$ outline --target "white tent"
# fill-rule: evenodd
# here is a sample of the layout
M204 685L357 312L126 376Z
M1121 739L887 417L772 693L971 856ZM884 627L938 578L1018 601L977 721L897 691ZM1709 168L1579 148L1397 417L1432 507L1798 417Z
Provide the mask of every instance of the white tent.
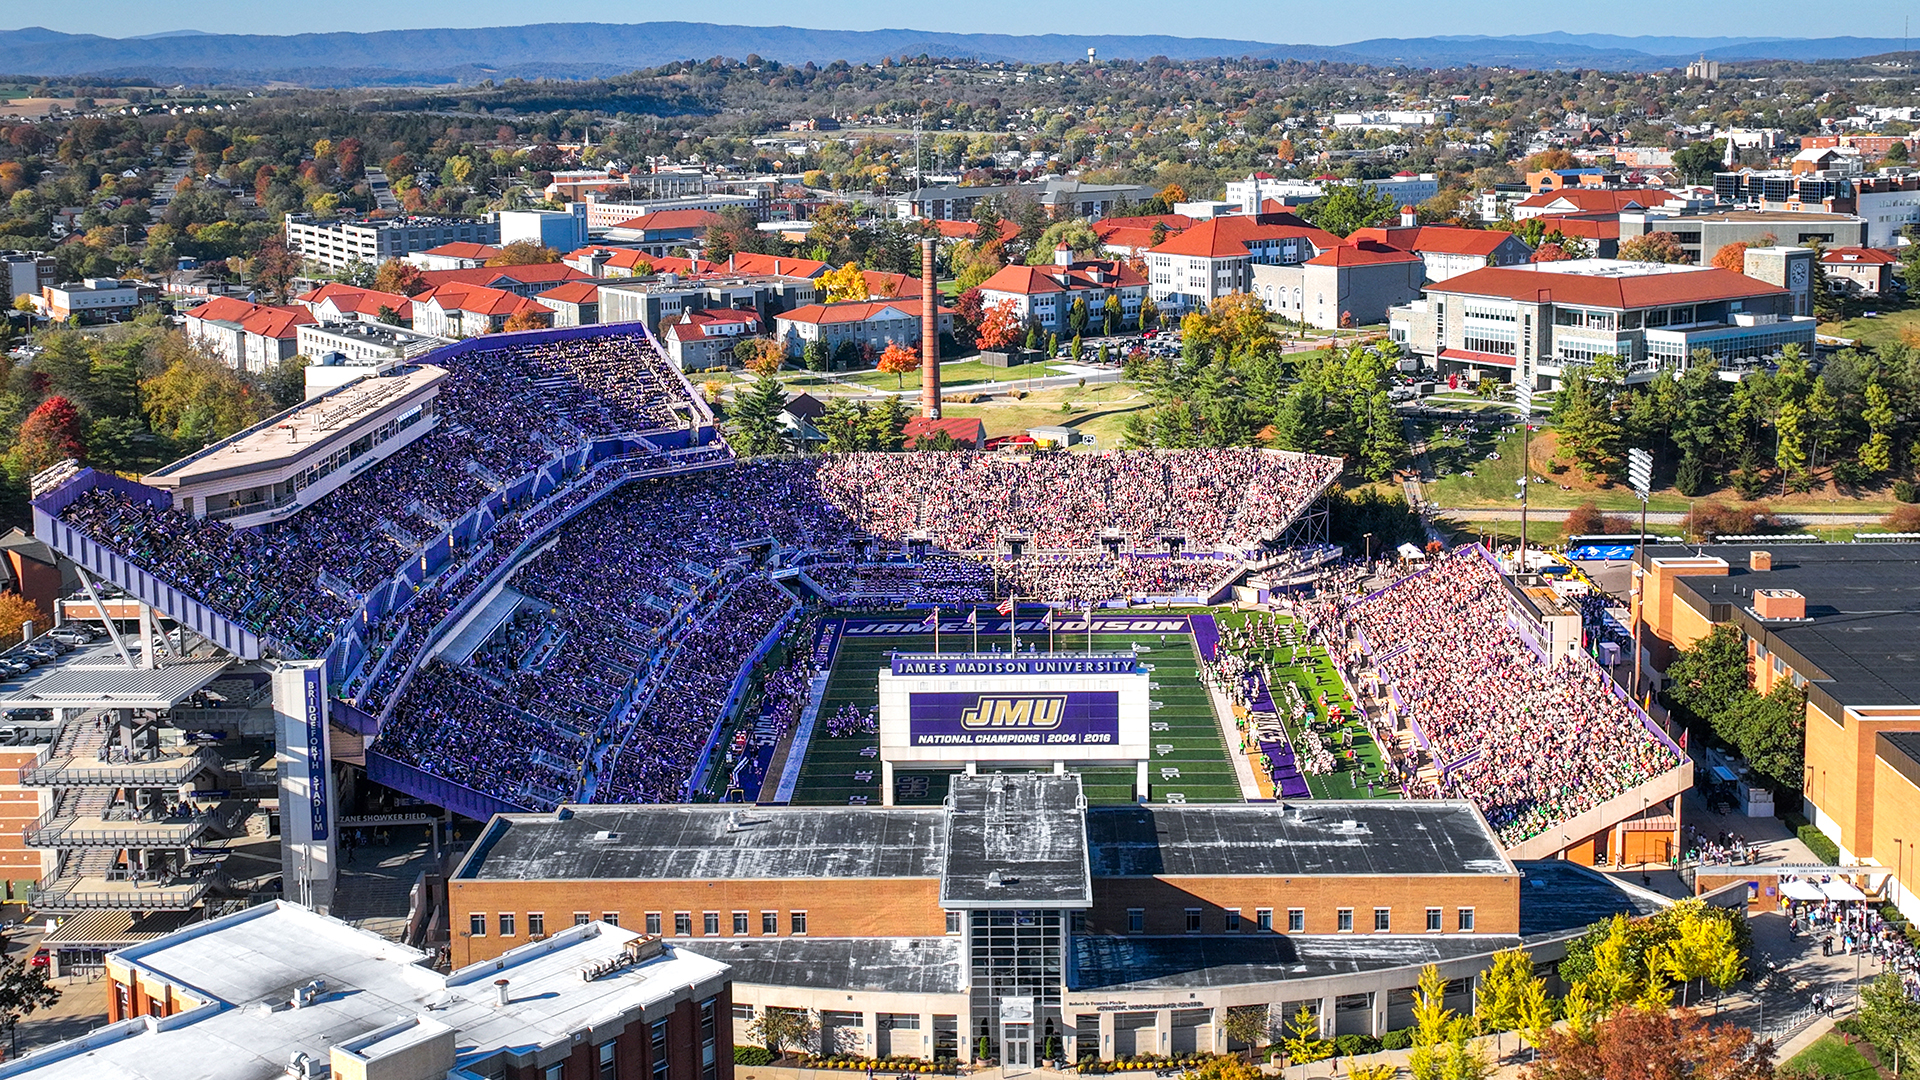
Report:
M1821 887L1827 899L1838 901L1862 901L1866 899L1865 894L1851 883L1842 879L1822 883Z
M1805 901L1818 901L1826 899L1826 895L1816 883L1795 879L1784 882L1781 886L1781 893L1789 899Z
M1401 558L1411 561L1424 559L1426 555L1420 548L1409 542L1398 546L1397 551Z

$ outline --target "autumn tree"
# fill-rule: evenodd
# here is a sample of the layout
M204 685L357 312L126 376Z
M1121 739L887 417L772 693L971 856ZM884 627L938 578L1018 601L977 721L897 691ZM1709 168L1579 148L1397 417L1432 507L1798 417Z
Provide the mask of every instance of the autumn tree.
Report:
M750 371L760 376L771 376L780 371L787 361L787 352L785 346L775 338L753 338L741 344L747 347L740 353L743 365Z
M382 263L376 272L373 288L378 291L407 296L411 296L427 290L428 286L420 268L407 260L395 258Z
M1525 163L1525 171L1530 172L1555 171L1575 168L1576 162L1571 153L1563 148L1552 148L1535 153L1528 157Z
M981 348L997 350L1011 347L1018 342L1022 334L1023 326L1014 300L1008 299L986 306L977 336L977 341Z
M0 592L0 644L9 645L17 642L21 625L30 621L34 624L36 634L51 626L51 618L35 604L17 592Z
M190 348L174 337L160 351L166 367L158 374L139 382L141 405L151 430L180 450L192 450L241 430L262 417L262 405L250 384L222 361Z
M1689 1010L1651 1010L1627 1008L1584 1030L1555 1031L1547 1037L1539 1058L1526 1072L1527 1080L1617 1080L1624 1077L1688 1078L1692 1080L1770 1080L1774 1076L1772 1042L1756 1038L1750 1029L1730 1024L1710 1026Z
M883 373L896 374L897 386L903 386L904 374L916 370L920 365L920 359L917 349L897 342L889 342L878 361L877 370Z
M1285 1025L1285 1034L1281 1044L1289 1066L1297 1064L1303 1066L1303 1076L1307 1066L1331 1057L1335 1051L1332 1041L1321 1038L1320 1019L1303 1004Z
M17 474L29 476L63 460L84 458L86 423L73 403L68 397L55 395L46 399L30 413L20 428L13 452Z
M747 1036L776 1055L791 1049L804 1050L811 1044L818 1030L817 1022L810 1010L770 1006L759 1010L747 1029Z
M491 267L507 267L558 263L562 255L554 249L546 247L533 240L518 240L501 247L499 253L488 259L484 265Z
M502 323L502 331L510 333L550 328L551 312L524 309L511 315Z
M1622 241L1619 246L1618 258L1629 261L1670 264L1681 264L1689 261L1689 257L1675 234L1664 231L1654 231Z
M1496 1033L1496 1055L1501 1052L1500 1040L1505 1032L1523 1027L1530 983L1540 982L1544 991L1544 982L1534 975L1531 956L1524 948L1495 952L1491 967L1479 976L1476 1000L1476 1017L1482 1030Z
M825 292L826 302L831 303L847 301L865 301L870 297L867 282L857 263L850 261L838 269L825 272L816 279L815 284Z
M262 242L255 255L247 264L251 280L263 290L272 303L285 303L292 283L300 273L304 264L301 255L287 246L283 237L273 233Z
M1269 1007L1263 1005L1229 1007L1223 1016L1222 1029L1229 1046L1236 1043L1245 1048L1249 1057L1256 1048L1270 1039L1272 1026Z
M1029 265L1048 265L1057 263L1057 251L1063 247L1068 250L1070 258L1091 256L1099 250L1101 241L1089 222L1084 219L1072 219L1053 223L1041 234L1027 260Z

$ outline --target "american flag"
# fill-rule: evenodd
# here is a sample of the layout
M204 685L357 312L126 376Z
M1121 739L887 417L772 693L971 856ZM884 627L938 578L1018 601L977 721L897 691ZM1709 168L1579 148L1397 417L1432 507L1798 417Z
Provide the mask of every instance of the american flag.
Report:
M937 627L939 620L939 609L936 607L929 611L926 618L923 622L923 626L930 627Z
M1053 609L1049 608L1043 614L1042 624L1050 628L1054 623L1054 613Z
M978 626L978 613L977 608L970 608L966 621L968 626Z
M1010 597L998 605L997 609L998 613L1004 616L1011 616L1014 612L1016 605L1014 598Z

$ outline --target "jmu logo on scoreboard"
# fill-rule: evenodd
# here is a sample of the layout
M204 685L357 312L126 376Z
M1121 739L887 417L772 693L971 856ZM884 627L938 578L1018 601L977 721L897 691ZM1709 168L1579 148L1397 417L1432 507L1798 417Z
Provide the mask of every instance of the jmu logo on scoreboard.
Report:
M1065 694L1055 695L1009 695L1003 696L981 695L975 706L964 710L961 715L961 727L970 730L1009 728L1041 730L1058 728L1064 718L1067 699Z

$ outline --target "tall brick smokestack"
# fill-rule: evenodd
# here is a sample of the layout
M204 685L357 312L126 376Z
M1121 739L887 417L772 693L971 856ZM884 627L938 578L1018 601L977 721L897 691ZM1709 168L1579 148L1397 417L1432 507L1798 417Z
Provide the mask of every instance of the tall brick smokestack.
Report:
M934 420L941 417L941 389L939 367L939 341L937 321L938 294L935 271L935 241L931 237L921 240L922 284L922 341L921 345L922 375L921 416Z

